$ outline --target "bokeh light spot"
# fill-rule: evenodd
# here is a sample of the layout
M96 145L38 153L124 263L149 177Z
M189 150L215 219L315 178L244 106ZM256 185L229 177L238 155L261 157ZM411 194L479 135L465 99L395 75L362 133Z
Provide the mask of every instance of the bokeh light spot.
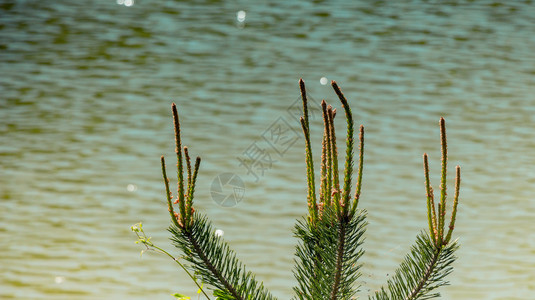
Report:
M240 23L245 21L246 16L246 12L242 10L241 10L237 12L236 17L238 22L240 22Z
M138 191L137 190L137 186L133 184L128 184L127 187L127 191L132 192Z

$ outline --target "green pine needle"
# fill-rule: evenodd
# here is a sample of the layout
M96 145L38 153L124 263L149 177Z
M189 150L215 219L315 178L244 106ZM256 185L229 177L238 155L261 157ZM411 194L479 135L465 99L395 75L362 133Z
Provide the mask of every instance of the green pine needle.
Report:
M172 235L172 240L177 248L179 248L185 255L184 259L190 263L192 268L201 276L202 281L213 287L222 296L231 297L227 299L243 300L247 299L264 300L276 299L264 288L262 283L257 282L252 272L246 270L244 265L238 260L234 252L222 238L215 235L215 230L208 219L198 213L193 213L192 226L186 229L171 225L169 229Z
M294 276L299 283L294 289L296 299L305 299L309 300L322 299L350 299L358 291L355 282L360 275L359 269L361 265L358 261L364 252L361 247L364 239L363 235L367 224L365 220L366 212L361 210L351 219L340 221L336 212L333 208L326 208L320 220L313 224L307 219L298 222L294 229L294 233L301 241L296 248L296 265L294 271Z
M409 253L405 258L391 279L387 283L387 287L375 292L375 296L369 297L370 300L389 300L393 299L418 300L435 298L441 295L434 290L449 283L444 278L453 271L452 263L457 259L453 254L458 247L456 241L441 248L436 248L434 242L427 233L423 232L417 236L416 242L412 247Z

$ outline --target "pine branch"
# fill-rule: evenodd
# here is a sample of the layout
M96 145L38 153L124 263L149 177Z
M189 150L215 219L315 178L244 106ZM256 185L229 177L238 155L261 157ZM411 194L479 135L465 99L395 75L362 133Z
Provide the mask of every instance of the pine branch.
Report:
M308 116L308 103L304 81L301 78L299 82L303 106L303 115L300 120L305 138L306 159L307 173L308 193L307 200L309 208L310 216L311 218L316 219L318 214L317 199L316 201L315 187L314 168L312 156L312 152L310 142L310 132Z
M438 218L438 239L443 241L444 235L444 231L445 213L446 206L445 204L447 192L446 180L447 176L447 146L446 135L445 122L444 118L440 118L439 124L440 126L441 148L442 157L441 158L441 185L440 183L441 196L438 208L439 213Z
M188 148L189 147L185 146L183 148L186 161L187 173L187 183L189 187L191 185L192 175L191 160L189 154Z
M327 178L328 174L327 165L327 154L328 156L327 147L327 142L328 144L326 133L327 135L326 130L324 130L324 134L322 139L322 143L321 166L321 171L320 184L319 195L320 193L319 200L319 205L324 205L325 201L329 198L328 195Z
M356 208L357 200L350 204L351 182L353 166L353 123L352 114L346 99L335 82L331 83L346 112L347 124L347 131L346 152L343 190L340 190L338 164L338 157L334 121L336 111L323 100L322 107L324 122L324 134L322 142L322 158L319 211L311 212L306 222L299 222L296 226L294 233L301 241L296 250L297 259L294 273L299 285L293 289L299 299L349 299L355 292L354 284L359 275L360 265L358 261L363 252L360 248L365 227L365 213L356 214ZM308 157L310 145L309 132L305 116L302 116L301 122L305 135L305 146L307 150L307 171L311 169L308 166L312 159ZM360 146L359 181L357 185L356 198L360 193L360 185L362 164L363 129L361 126ZM307 184L310 190L313 179L309 175ZM303 97L304 115L307 113L305 96ZM300 85L304 96L304 83L300 79Z
M446 190L447 146L445 126L445 121L441 117L440 124L442 161L441 180L441 196L437 211L435 207L433 190L430 185L428 156L425 152L423 156L426 192L427 214L430 235L422 233L417 237L416 244L412 246L410 254L406 256L400 267L396 271L394 277L387 282L388 292L383 288L370 298L375 300L404 299L410 300L417 299L428 299L438 297L439 293L430 293L435 289L448 283L443 278L452 271L451 265L455 259L454 252L458 247L455 241L449 244L454 227L458 202L460 183L460 166L456 167L455 193L451 219L448 234L444 238L444 222L446 211Z
M346 222L341 222L339 231L339 235L337 251L336 255L337 259L336 258L335 275L333 285L331 293L331 300L336 300L339 292L340 283L343 264L345 244L346 240L345 238L347 227Z
M224 295L230 299L242 300L249 299L267 300L275 298L266 291L262 283L258 283L252 273L246 270L244 265L238 260L234 252L222 238L215 235L215 230L209 221L204 217L194 212L192 222L192 226L187 229L181 228L173 225L168 229L172 234L172 240L176 246L186 255L185 259L191 263L191 267L201 276L203 281L212 286L217 290L219 295Z
M438 246L438 234L437 227L438 227L436 214L435 207L433 190L430 184L429 173L429 169L428 156L425 152L423 156L424 162L424 172L426 189L427 207L428 222L429 230L432 239Z
M325 156L321 161L325 161L325 173L322 177L322 183L324 198L322 204L327 206L331 206L332 190L332 177L333 179L332 171L332 158L331 151L332 153L331 144L332 144L331 139L331 128L330 130L331 123L325 100L322 100L321 104L322 108L323 117L324 123L324 144L322 148Z
M342 198L342 207L346 212L349 208L349 201L351 193L351 188L353 165L353 149L354 141L353 137L354 133L353 125L354 125L352 113L347 100L340 89L335 81L331 81L332 86L340 100L345 111L346 117L347 126L346 147L346 155L344 175L344 182Z
M336 256L336 271L333 285L331 293L331 299L351 299L358 289L358 285L354 285L361 274L359 272L361 265L358 261L365 252L361 247L364 239L363 236L367 224L366 220L366 213L360 210L357 215L351 217L351 219L342 220L338 222L339 241Z
M186 199L187 203L187 212L186 210L187 215L187 219L191 219L194 212L193 203L194 194L195 190L195 186L199 168L200 166L201 158L197 156L195 163L193 173L191 176L191 180L189 180L187 195Z
M294 288L297 299L315 300L320 299L350 299L356 292L355 282L360 275L359 270L361 265L358 261L364 252L361 248L366 225L366 215L365 211L360 211L352 218L343 222L339 220L336 212L332 207L326 209L319 221L312 225L307 219L297 223L293 233L301 240L296 249L296 265L294 273L299 285Z
M172 197L169 186L169 180L166 173L166 169L164 156L161 156L161 163L162 173L166 190L166 193L168 208L171 218L173 222L176 226L180 226L178 222L178 214L175 213L173 208Z
M362 185L363 171L364 149L364 126L360 124L359 143L359 163L357 179L356 188L354 199L352 206L351 216L352 215L354 215L359 203Z
M454 201L452 211L448 233L446 237L444 242L447 243L450 241L453 230L454 230L456 217L458 203L460 186L461 176L461 170L460 166L456 166L456 170L455 187Z
M180 212L180 216L179 223L186 224L186 218L184 198L184 186L182 152L180 133L180 127L179 116L177 110L176 104L172 102L172 108L174 124L175 134L175 141L176 145L175 150L177 158L177 170L178 184L177 197L176 201L178 202Z
M440 293L431 293L436 289L449 283L444 278L453 271L451 264L457 259L453 254L458 247L455 242L447 245L442 248L436 248L434 242L427 233L423 232L418 235L415 245L411 249L410 254L407 255L394 275L387 283L387 289L383 288L379 291L376 291L374 296L368 299L377 300L403 299L407 300L428 299L439 297Z
M317 209L318 211L315 192L314 177L314 171L310 141L310 136L308 126L307 128L305 120L302 116L300 119L304 134L305 138L306 150L307 179L308 189L307 201L309 209L309 213L311 218L316 219L318 214Z
M330 128L331 153L331 157L332 163L331 167L332 173L332 203L336 208L339 213L341 211L340 198L340 186L339 182L338 159L338 153L336 143L336 137L335 132L334 121L336 110L329 105L327 108L329 123L330 121L329 130Z
M446 189L447 161L447 139L446 135L445 122L444 118L441 118L439 123L440 127L441 147L441 151L442 155L441 160L441 185L440 183L441 195L440 201L438 204L438 214L436 213L434 201L434 194L429 182L429 172L428 157L426 153L424 153L424 170L427 198L427 203L429 230L437 248L441 248L443 246L448 244L451 238L455 223L458 203L460 184L460 166L456 166L455 190L453 207L448 232L444 237L445 229L446 199Z
M183 147L187 171L187 186L185 190L184 185L181 139L179 119L176 106L173 102L172 108L174 122L177 159L178 191L177 199L173 203L166 172L165 161L161 156L162 172L167 194L168 208L173 222L169 229L172 234L172 239L176 247L180 248L185 255L185 259L192 264L192 268L198 272L205 282L216 288L216 294L222 299L234 299L239 300L244 299L275 299L264 288L262 283L258 283L251 272L247 272L234 253L221 237L215 236L215 230L208 220L194 211L193 202L196 180L201 160L198 156L192 171L188 147ZM173 206L177 202L179 207L179 213L175 212Z
M294 275L298 282L298 286L293 288L298 299L312 300L321 298L325 290L330 290L329 279L328 275L324 273L325 268L319 268L324 265L322 255L333 251L331 249L334 244L328 241L324 243L320 240L333 236L319 227L317 223L312 224L310 218L305 218L304 220L298 221L294 229L294 234L302 241L296 248L296 257ZM324 218L321 218L319 225L323 224ZM321 245L326 245L323 249ZM330 227L325 228L330 230Z

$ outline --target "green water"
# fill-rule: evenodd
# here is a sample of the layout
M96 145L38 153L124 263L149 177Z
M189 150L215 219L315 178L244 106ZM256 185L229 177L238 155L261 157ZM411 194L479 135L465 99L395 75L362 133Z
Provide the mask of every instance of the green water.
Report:
M366 160L361 206L369 211L362 295L379 288L403 257L419 230L426 227L424 182L421 163L423 151L430 155L433 185L438 191L439 153L438 118L446 117L449 142L451 177L456 163L462 166L463 178L456 234L461 244L450 287L442 289L443 299L531 299L535 289L535 153L535 7L531 1L451 1L440 5L424 1L390 3L379 1L269 1L137 1L130 7L110 1L0 1L0 249L0 299L170 299L171 292L195 293L196 288L170 260L147 252L141 260L129 226L142 220L156 243L172 251L166 230L169 222L159 164L160 155L164 154L173 167L173 137L169 103L178 103L183 127L183 139L191 154L203 157L197 188L196 208L210 216L240 257L281 300L291 297L294 240L290 228L306 211L303 140L291 110L299 95L297 80L302 77L316 102L324 98L340 107L329 86L320 84L321 77L337 81L351 102L357 123L366 125ZM237 174L245 183L245 198L235 207L223 207L214 202L209 191L214 178L225 172ZM249 155L252 146L267 152L272 160L252 174L238 159ZM296 143L280 148L269 148L270 129L285 123ZM316 155L321 127L319 119L312 119ZM237 12L246 11L244 23L237 20ZM339 120L340 146L345 125Z

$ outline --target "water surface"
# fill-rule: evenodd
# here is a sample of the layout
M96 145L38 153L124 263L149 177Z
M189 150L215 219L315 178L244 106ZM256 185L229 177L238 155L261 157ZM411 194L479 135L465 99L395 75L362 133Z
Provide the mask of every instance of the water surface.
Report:
M357 123L366 125L366 161L361 206L369 211L362 281L362 296L378 288L393 271L425 224L425 195L421 162L423 152L430 154L433 184L438 191L440 151L437 120L444 115L449 135L450 176L456 163L462 165L463 179L456 233L461 245L450 286L441 290L444 299L529 299L535 291L535 240L532 224L535 213L535 97L535 8L530 1L452 1L439 5L424 1L391 3L378 1L305 1L254 3L247 1L136 1L133 6L118 5L115 1L20 1L3 1L0 5L0 243L0 297L4 299L169 299L172 292L196 293L191 282L169 259L148 252L141 258L129 225L142 221L156 244L173 251L166 229L169 223L158 157L166 155L170 167L174 165L170 102L178 103L183 127L183 139L193 156L202 155L195 207L210 216L243 261L281 299L288 299L294 282L291 270L295 241L290 231L295 221L307 212L303 141L292 108L299 95L297 80L303 77L315 102L325 98L341 109L329 85L321 85L320 78L337 81L350 100ZM245 199L233 208L217 206L209 192L213 178L224 172L236 173L245 182ZM264 139L275 125L286 124L296 132L296 143L276 151ZM253 146L268 151L272 161L254 175L239 162ZM312 118L314 150L319 153L320 119ZM339 118L339 145L343 144L344 123ZM237 20L237 12L246 11L244 23Z

